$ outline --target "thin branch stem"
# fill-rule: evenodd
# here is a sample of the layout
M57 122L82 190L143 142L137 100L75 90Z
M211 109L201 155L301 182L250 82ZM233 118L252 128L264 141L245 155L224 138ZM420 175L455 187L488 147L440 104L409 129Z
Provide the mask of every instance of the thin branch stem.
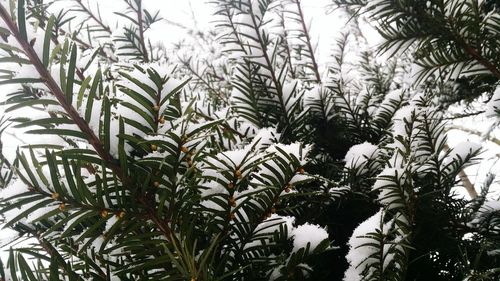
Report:
M485 137L485 135L481 132L480 131L468 128L461 126L453 125L448 128L462 131L467 133L476 135L494 143L500 146L500 139L492 137Z
M241 137L245 137L245 135L232 128L226 124L222 123L221 126L226 130ZM209 121L214 121L217 120L203 113L198 111L194 111L195 114Z
M485 58L475 49L469 45L468 45L464 40L462 45L464 49L470 56L476 60L485 67L494 75L499 79L500 79L500 71L498 68Z
M458 175L460 179L461 179L465 189L466 189L471 199L474 199L478 197L478 194L474 186L469 179L469 178L463 169L461 169Z
M454 38L456 43L471 57L477 61L487 69L495 76L500 80L500 70L492 63L487 59L481 55L481 51L476 49L467 43L465 39L459 33L452 29L451 32ZM449 16L448 21L452 27L455 26L453 18Z
M149 57L147 49L145 42L144 31L143 15L142 8L142 1L138 1L138 7L137 11L138 21L138 25L140 38L140 42L142 50L144 62L148 63L149 61Z
M93 49L94 47L88 43L85 42L81 39L74 36L71 36L72 40L80 44L83 49ZM102 47L98 47L99 49L99 54L107 59L112 62L117 62L119 61L115 58L107 54ZM69 34L71 33L67 31L60 28L59 29L62 34Z
M466 113L456 114L452 114L452 116L443 118L443 120L452 120L465 118L473 116L476 116L481 114L485 112L484 110L480 110L478 111Z
M278 97L284 115L282 120L285 122L286 128L290 128L290 122L287 115L287 110L283 95L283 89L281 83L276 76L272 63L272 61L269 57L267 50L267 46L264 44L262 36L258 25L255 19L255 15L253 10L252 5L249 5L249 10L250 16L252 20L252 27L256 33L258 42L262 51L262 55L269 69L268 70L271 75L271 79L276 89L276 93Z
M190 59L187 60L187 61L182 58L179 57L179 60L187 69L192 74L203 84L207 87L208 92L211 92L216 96L222 100L225 104L229 104L229 102L224 94L219 94L219 91L212 86L203 76L203 74L199 74L190 64ZM220 78L215 75L212 76L215 77Z
M88 7L83 4L82 0L75 0L86 14L87 14L100 26L108 33L110 34L112 33L111 29L107 25L103 23L101 18L96 16Z
M282 2L281 4L281 8L282 10L279 16L280 16L280 24L284 31L283 38L283 45L285 49L288 58L287 60L287 64L289 65L291 77L293 79L297 78L296 77L295 71L293 67L292 61L292 57L289 43L288 42L288 36L289 36L285 26L285 22L284 7Z
M468 193L471 199L474 199L478 197L478 194L474 186L471 182L469 178L463 169L461 169L458 175L462 182L464 187ZM449 146L446 143L443 148L446 150L450 150Z
M300 21L304 34L306 41L307 47L309 50L311 56L311 60L313 65L313 70L315 74L316 80L316 82L321 83L321 77L319 71L318 65L315 56L314 51L315 51L312 45L309 32L305 22L305 20L304 16L300 2L300 0L294 0L297 6L298 14L299 12Z

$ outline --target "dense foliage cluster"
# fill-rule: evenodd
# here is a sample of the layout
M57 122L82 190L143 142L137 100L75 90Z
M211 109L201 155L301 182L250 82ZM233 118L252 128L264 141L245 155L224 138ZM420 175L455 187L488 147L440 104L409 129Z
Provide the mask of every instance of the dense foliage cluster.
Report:
M300 0L211 0L217 29L206 32L189 31L191 37L169 50L145 35L161 19L159 11L146 11L141 0L123 0L127 10L115 12L123 23L112 29L93 6L81 0L71 0L73 7L56 12L57 1L32 0L0 1L1 70L0 83L9 92L2 97L6 114L0 121L0 133L14 130L35 136L19 146L14 157L2 150L0 170L0 212L5 226L18 232L5 246L10 247L8 261L2 261L1 280L397 280L497 280L500 276L500 203L487 195L492 176L477 194L463 169L478 159L482 145L466 141L450 149L446 135L446 108L450 103L487 96L487 116L500 117L500 15L495 1L462 0L398 1L337 0L334 4L351 17L327 62L318 59ZM391 54L383 64L365 40L358 25L361 15L373 23L385 40L379 51ZM456 190L466 190L470 198L458 195Z

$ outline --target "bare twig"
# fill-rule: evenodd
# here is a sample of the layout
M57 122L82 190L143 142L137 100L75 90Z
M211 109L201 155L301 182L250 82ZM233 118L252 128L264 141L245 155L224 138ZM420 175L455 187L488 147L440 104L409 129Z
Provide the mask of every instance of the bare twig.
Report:
M475 116L479 115L485 112L484 110L478 110L480 111L470 112L469 113L453 114L452 116L443 118L443 120L452 120L464 118L468 117Z
M462 181L464 187L467 191L472 200L478 197L478 194L473 184L472 184L464 170L462 169L459 173L458 175L459 177Z
M459 173L458 175L462 182L464 187L468 193L471 199L474 199L478 197L478 194L473 184L472 184L464 170L462 168ZM450 150L449 146L446 143L444 146L445 151L446 150Z
M491 137L485 137L485 135L481 132L480 131L469 128L468 128L461 126L453 125L448 128L462 131L468 133L476 135L496 144L500 146L500 139L495 138L490 136Z

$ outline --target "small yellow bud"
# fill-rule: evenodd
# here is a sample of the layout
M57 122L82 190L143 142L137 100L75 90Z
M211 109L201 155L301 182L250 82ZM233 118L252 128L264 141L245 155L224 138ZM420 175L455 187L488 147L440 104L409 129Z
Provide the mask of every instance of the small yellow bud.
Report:
M301 174L304 174L305 171L303 167L299 167L301 168L298 168L297 172Z
M236 178L241 179L242 178L242 174L240 170L238 169L237 169L234 174Z
M181 150L183 153L187 153L189 151L187 147L183 146L182 145Z
M156 181L153 183L154 187L158 188L160 185L161 184L157 181Z
M122 218L125 216L125 212L124 211L120 211L117 215L117 217Z
M103 209L100 213L100 215L102 218L106 218L109 214L107 210Z
M229 217L230 217L231 220L234 220L236 216L235 216L234 212L231 212Z
M160 110L160 106L158 105L156 105L153 107L154 111L159 111Z
M227 186L228 189L233 189L234 187L234 185L231 181Z
M57 200L59 198L59 194L55 192L53 193L52 193L51 197L53 200Z
M60 211L64 211L66 206L65 207L65 203L61 203L58 208L59 208Z
M236 199L234 197L230 197L229 202L229 203L232 207L236 207Z
M160 124L164 124L165 122L165 120L163 116L159 119L158 123L159 121Z
M157 145L153 144L151 144L151 146L150 146L152 151L157 151L158 148Z

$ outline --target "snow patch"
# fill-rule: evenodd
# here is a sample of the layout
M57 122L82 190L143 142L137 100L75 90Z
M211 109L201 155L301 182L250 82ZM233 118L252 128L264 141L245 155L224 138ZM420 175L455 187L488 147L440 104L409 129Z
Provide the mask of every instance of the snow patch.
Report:
M309 242L310 245L310 251L314 251L315 248L319 246L320 243L328 239L328 234L326 230L320 226L306 223L297 227L291 232L294 237L293 246L293 252L297 252L299 250L306 247Z

